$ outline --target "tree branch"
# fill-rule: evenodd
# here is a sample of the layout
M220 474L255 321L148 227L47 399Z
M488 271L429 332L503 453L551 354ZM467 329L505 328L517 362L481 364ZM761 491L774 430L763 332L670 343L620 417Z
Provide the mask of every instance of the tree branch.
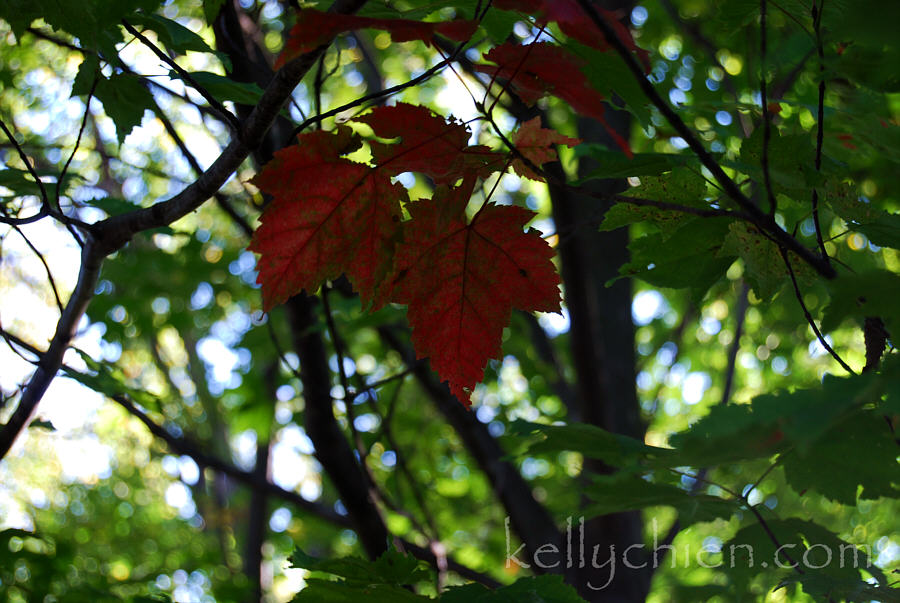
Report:
M64 354L93 295L98 278L103 257L97 250L93 238L89 235L82 251L82 260L77 284L65 307L47 352L42 356L37 368L28 383L14 413L0 431L0 459L6 456L19 434L31 420L40 400L61 366Z
M814 24L817 54L819 61L819 77L817 107L816 147L814 163L816 171L820 173L822 157L824 132L824 113L825 79L824 49L821 34L821 9L816 0L814 0L812 6L812 16ZM825 247L819 215L818 204L818 189L814 187L811 202L816 238L820 252L826 263L830 263L829 256Z
M769 215L775 215L777 204L771 181L769 162L769 149L771 137L771 118L768 106L767 75L767 0L760 0L760 72L760 91L762 108L763 130L763 141L761 163L765 188L769 205Z
M316 457L333 481L352 520L356 531L368 555L374 559L387 549L389 534L383 520L367 487L364 474L334 416L330 374L321 334L312 328L316 323L313 308L313 299L301 294L290 298L286 304L294 347L300 361L305 407L304 411L306 432L314 444Z
M642 68L615 30L607 23L588 0L578 0L579 4L591 19L603 35L608 44L619 54L634 77L647 98L662 114L710 172L723 191L747 213L753 218L754 223L771 234L780 246L794 252L824 277L830 279L835 278L836 272L827 260L813 253L780 227L771 216L764 213L742 192L737 184L731 179L679 116L659 94L653 85L645 76Z
M186 436L176 436L154 421L125 395L113 395L111 398L128 412L140 420L154 436L166 442L169 448L177 454L191 457L199 466L211 468L232 478L256 490L264 491L290 503L299 508L333 524L346 528L350 527L350 520L327 506L307 500L295 492L286 490L262 477L254 471L246 471L218 457L204 452L202 447Z
M439 383L427 365L417 362L414 351L398 337L392 328L384 326L378 328L378 333L388 346L398 352L412 370L419 384L457 433L468 451L479 465L509 515L511 524L531 556L541 546L547 544L562 545L562 534L556 529L554 521L547 511L533 496L531 488L514 466L504 459L506 454L481 422L452 395L444 384Z
M180 77L200 94L218 114L219 117L236 133L240 131L240 123L237 117L229 111L214 97L203 87L197 83L193 77L170 57L163 52L154 44L124 19L121 23L127 31L137 38L140 42L177 73Z
M63 355L92 297L103 259L123 246L136 234L142 231L167 225L196 209L215 193L255 148L259 146L293 90L314 62L328 48L326 43L318 48L292 61L276 74L241 129L239 137L233 140L210 167L180 193L167 200L148 207L111 217L90 226L84 247L78 283L66 306L48 350L28 384L13 415L0 431L0 459L8 453L18 435L30 420L40 400L61 366ZM367 0L336 0L330 10L334 12L351 13L359 9ZM37 180L46 199L41 181ZM2 129L11 137L4 124Z

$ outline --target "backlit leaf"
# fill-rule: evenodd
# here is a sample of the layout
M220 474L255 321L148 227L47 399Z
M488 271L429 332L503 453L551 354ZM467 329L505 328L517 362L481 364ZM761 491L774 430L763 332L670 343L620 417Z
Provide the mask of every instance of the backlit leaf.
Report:
M408 316L412 329L412 341L419 357L429 357L433 368L460 401L468 402L471 389L482 379L486 360L498 356L503 328L508 324L512 309L553 312L559 309L558 277L551 260L554 251L535 231L523 232L524 225L533 217L532 212L515 206L485 205L470 221L466 220L465 209L474 185L474 178L457 188L439 188L433 199L420 201L410 206L412 218L404 240L397 248L394 274L390 286L390 299L409 306Z

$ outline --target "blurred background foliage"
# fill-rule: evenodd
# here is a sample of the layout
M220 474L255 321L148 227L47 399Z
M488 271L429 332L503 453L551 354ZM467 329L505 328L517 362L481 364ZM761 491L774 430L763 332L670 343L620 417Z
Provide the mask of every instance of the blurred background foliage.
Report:
M273 483L342 518L346 513L303 428L304 395L283 309L263 316L245 227L256 220L263 198L248 182L256 170L250 161L223 187L220 197L165 229L140 235L108 261L75 345L95 364L71 352L66 364L98 376L94 388L107 394L123 388L172 434L188 436L205 452L249 473L261 462ZM57 379L41 406L41 418L0 465L0 591L7 601L93 601L108 600L245 601L257 588L245 570L253 496L246 485L173 450L118 404L66 378ZM93 33L67 28L38 1L33 16L15 2L4 8L0 28L0 113L40 173L58 174L85 125L59 196L65 213L88 222L152 203L180 191L228 142L228 132L198 93L115 24L121 15L96 14ZM384 496L382 507L390 533L422 546L439 541L456 561L506 584L525 571L506 567L505 511L467 447L433 404L384 330L408 346L402 307L367 313L340 280L327 290L334 331L319 308L316 326L327 342L337 418ZM743 261L726 260L726 275L674 288L660 275L633 282L637 390L647 445L663 446L727 397L740 405L765 392L813 386L840 369L811 332L787 279L764 283ZM650 51L651 80L732 174L759 179L753 147L761 148L757 1L649 0L620 10L640 47ZM899 110L894 3L827 1L823 14L828 84L823 167L836 186L851 181L872 209L898 212ZM770 2L767 63L773 128L800 136L775 138L770 153L782 224L813 248L814 229L806 198L811 176L819 73L809 1ZM575 373L566 311L560 315L515 316L504 335L503 359L492 361L472 397L474 417L512 450L519 444L508 429L516 419L547 424L567 420ZM771 462L764 458L712 468L705 478L728 486L783 517L811 518L848 542L867 546L876 566L888 574L900 568L896 499L841 502L790 487L780 466L754 487ZM56 324L57 302L38 252L46 259L63 300L74 284L79 248L61 225L43 222L2 230L2 327L41 348ZM296 91L286 114L295 121L416 76L440 58L421 43L392 44L387 33L367 30L340 37ZM261 580L265 601L290 601L309 575L286 561L297 546L321 558L361 553L354 531L273 495L265 501ZM259 87L226 79L229 57L217 52L211 20L221 2L122 2L122 15L140 6L180 26L139 23L189 72L207 72L207 90L228 106L255 101ZM739 585L745 600L809 600L794 584L772 592L772 575L757 569L743 577L680 556L654 574L648 601L739 600L730 588ZM636 153L678 153L696 173L683 141L633 86L620 65L596 61L590 78L616 92L631 115L631 145ZM584 460L576 451L510 457L560 527L583 503L577 482ZM898 252L878 232L848 229L847 218L827 207L821 214L826 248L837 264L900 271ZM468 119L476 110L462 82L480 96L478 79L461 67L404 90L397 98ZM273 61L294 18L288 2L241 0L238 7L254 40ZM3 140L0 189L5 216L37 210L35 185L9 142ZM505 174L493 200L527 206L540 214L534 223L554 246L567 233L556 233L546 186ZM719 548L753 519L739 513L682 529L674 542L677 552ZM475 62L491 44L533 35L521 15L492 9L464 58ZM103 68L111 88L97 87L89 108L72 88L87 53L76 46L118 55L122 66ZM472 2L372 2L362 15L471 16ZM11 408L32 366L5 347L1 359L3 409ZM866 362L862 330L845 320L827 338L855 370ZM666 534L677 516L670 506L653 506L642 511L647 543ZM599 158L600 169L612 169L614 152L596 145L562 153L563 168L574 177L584 156ZM555 129L576 136L579 126L566 104L551 98L541 105ZM819 319L831 296L825 283L810 279L803 288L806 306ZM431 195L429 182L408 173L399 179L414 198ZM334 334L342 339L344 368L356 397L350 401L340 383ZM631 226L632 237L653 236L658 227L643 221ZM475 123L475 138L496 145L490 130ZM675 481L690 490L695 469ZM739 338L732 374L728 364L736 332ZM500 110L500 123L510 129L516 120ZM651 177L628 181L649 190ZM367 385L401 375L372 391Z

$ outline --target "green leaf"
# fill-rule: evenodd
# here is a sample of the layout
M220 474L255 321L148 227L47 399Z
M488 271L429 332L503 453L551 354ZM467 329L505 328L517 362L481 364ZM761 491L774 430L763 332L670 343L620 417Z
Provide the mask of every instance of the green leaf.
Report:
M196 83L203 88L219 101L232 101L241 104L256 105L263 93L262 89L254 83L237 82L225 76L204 71L191 72L191 76ZM183 79L176 71L170 71L169 76L174 79ZM184 83L191 85L188 81Z
M900 92L900 76L895 69L884 69L882 65L896 64L900 63L900 47L895 45L891 47L875 47L852 43L839 55L829 61L829 69L832 73L841 75L850 80L856 82L874 90L884 92Z
M373 562L357 557L345 557L337 559L323 559L312 556L297 548L290 559L292 566L318 572L323 572L344 578L348 583L408 585L428 578L428 571L422 568L419 561L407 554L401 553L394 549L389 549Z
M109 216L117 215L133 211L138 208L138 206L126 200L115 197L104 197L87 200L84 203L102 210Z
M707 466L755 458L764 458L793 447L806 456L813 445L831 431L836 430L861 407L879 401L881 390L874 376L864 375L846 378L826 377L822 387L758 396L748 405L730 405L713 407L708 415L702 418L687 431L676 434L669 440L686 465Z
M338 581L329 581L316 578L307 578L306 587L298 593L292 601L299 603L358 603L362 601L374 603L420 603L433 600L428 597L417 595L403 587L385 584L351 585Z
M765 527L756 522L741 529L723 548L723 563L728 563L730 578L739 584L745 584L760 574L768 571L773 574L769 584L775 588L778 573L786 579L795 573L790 566L798 563L805 576L824 576L844 582L861 582L859 570L864 569L883 582L884 577L880 570L872 564L865 552L842 540L830 531L813 522L799 519L767 519Z
M106 57L113 57L116 53L116 43L123 41L119 24L123 18L132 17L138 9L151 14L160 4L160 0L120 0L113 2L106 0L83 0L79 2L71 2L63 0L4 0L0 5L0 17L9 22L18 39L34 20L41 18L54 29L64 31L79 39L80 45L91 50L101 50Z
M560 575L542 575L542 576L522 578L512 584L493 591L479 584L470 584L463 586L449 588L440 599L444 603L583 603L584 601L571 586L564 583Z
M692 495L683 489L667 484L651 482L633 473L620 472L612 475L595 477L585 490L585 494L591 501L585 511L586 517L591 517L627 511L643 509L654 506L668 506L677 508L683 529L696 522L712 521L719 518L730 518L740 507L735 502L703 494Z
M729 227L729 231L718 253L723 257L739 256L744 262L747 278L757 296L763 300L771 299L785 285L790 286L790 274L777 245L757 230L744 222L734 222ZM817 281L817 276L810 266L790 251L788 257L799 284L809 286Z
M112 76L107 80L101 80L97 87L96 96L103 104L105 111L116 125L117 137L120 145L133 128L140 125L145 111L151 108L154 103L152 96L136 76L121 74Z
M884 247L890 247L896 249L900 249L900 214L890 214L886 213L880 222L862 224L850 225L850 227L865 235L873 244Z
M877 316L882 318L889 333L895 334L900 333L900 306L897 302L900 297L900 275L884 270L872 270L856 274L843 274L829 283L831 302L824 312L822 323L822 331L830 331L836 328L844 319L852 317L858 319L861 323L866 316Z
M867 603L874 601L885 603L900 603L900 590L882 585L873 585L856 578L844 578L833 576L827 573L815 572L816 573L792 574L784 578L777 588L794 583L800 584L805 592L822 600L830 600Z
M637 120L643 128L651 124L650 104L637 81L620 56L614 52L601 51L584 45L570 39L562 45L585 60L584 72L593 88L600 92L608 99L617 98L624 102L625 107Z
M778 130L773 128L768 150L769 173L773 189L776 195L783 194L794 199L805 199L809 196L811 187L821 179L821 175L816 172L813 166L813 159L815 152L810 134L790 135L779 135ZM762 150L764 139L764 128L757 128L750 137L742 142L739 162L731 164L762 184L764 178L762 167Z
M667 234L672 232L686 220L693 217L682 212L671 210L666 210L651 206L641 206L623 202L619 202L607 211L599 228L600 231L610 231L639 222L648 222L658 226L662 233L661 237L665 238Z
M886 355L882 362L880 374L878 376L878 380L885 393L885 399L881 408L886 412L900 415L900 355L895 353Z
M481 22L481 25L485 30L491 40L496 44L500 44L506 41L512 33L515 23L519 21L520 17L514 12L499 10L492 7L487 12Z
M758 416L754 415L749 405L722 405L711 408L709 414L702 418L687 431L676 434L670 438L670 442L677 450L684 465L697 466L712 466L725 463L771 456L783 448L783 434L767 420L760 420Z
M703 200L706 193L706 181L698 174L689 170L677 170L660 176L642 176L640 185L632 188L626 192L625 196L666 202L707 209L710 205ZM640 206L621 201L609 209L604 215L604 220L600 227L601 231L613 230L633 223L646 221L654 224L659 228L663 240L668 239L676 230L689 221L695 220L697 216L675 210L666 210L651 206ZM650 159L651 163L658 160Z
M867 200L858 196L856 189L845 183L829 183L825 189L825 199L834 212L848 223L848 227L865 235L870 241L876 245L900 249L900 214L892 214L877 207Z
M355 557L346 557L338 559L322 559L307 554L299 548L294 551L290 559L292 566L329 574L343 578L336 581L325 580L314 576L307 578L307 585L293 601L316 603L324 602L353 603L364 600L385 603L430 601L431 599L414 594L404 586L430 579L428 573L415 558L392 549L385 552L375 562Z
M126 74L115 74L108 78L99 73L99 64L95 56L88 55L81 64L72 86L72 96L83 96L89 93L95 77L99 78L94 89L94 97L101 102L107 115L112 119L116 127L118 141L121 144L134 127L140 125L145 111L152 108L155 104L152 96L137 76Z
M650 175L641 177L639 185L628 190L624 195L633 197L650 199L708 209L709 205L704 199L707 195L706 190L706 180L698 173L691 170L684 169L672 171L663 175L657 176ZM661 155L661 157L680 157L676 155Z
M527 441L525 454L539 454L563 451L576 451L590 458L600 459L613 466L626 467L648 462L656 463L672 454L670 450L649 446L638 440L619 434L612 433L592 425L581 423L569 425L546 425L517 420L509 426L509 436L521 438Z
M103 79L103 77L100 73L100 67L98 58L94 55L86 55L80 65L72 84L71 97L81 96L85 96L90 93L95 77Z
M202 0L203 4L203 11L207 23L211 25L213 24L226 0Z
M652 233L630 241L631 261L620 268L620 276L632 276L656 286L675 288L690 288L693 300L699 301L713 283L723 276L733 261L734 257L719 257L718 251L728 231L731 220L727 218L693 218L685 220L672 234Z
M13 197L20 196L32 196L41 197L41 191L39 186L27 170L21 170L14 168L7 168L0 171L0 187L4 187L9 189L13 192Z
M178 53L184 53L191 51L214 53L215 51L205 42L203 38L186 27L175 21L155 14L138 14L128 18L134 24L138 24L156 33L159 39L167 48Z
M812 489L833 500L849 505L855 505L858 487L863 487L859 498L872 499L884 496L894 498L900 497L900 467L897 460L897 444L888 424L880 413L865 412L844 421L824 434L805 450L799 448L790 451L781 458L788 483L799 492Z
M584 178L578 184L594 179L613 179L637 176L655 176L682 166L695 162L695 158L689 156L658 153L636 153L630 158L620 151L612 151L604 146L593 143L583 143L575 148L575 156L585 156L598 163L599 167L595 168ZM670 199L658 199L665 201L673 201ZM701 192L701 197L705 190Z
M79 354L91 373L82 372L63 367L63 371L66 376L75 380L89 388L108 397L113 397L119 395L126 395L139 404L147 408L158 411L161 407L159 399L145 390L132 387L128 385L127 380L118 368L103 362L96 361L83 351L72 348Z

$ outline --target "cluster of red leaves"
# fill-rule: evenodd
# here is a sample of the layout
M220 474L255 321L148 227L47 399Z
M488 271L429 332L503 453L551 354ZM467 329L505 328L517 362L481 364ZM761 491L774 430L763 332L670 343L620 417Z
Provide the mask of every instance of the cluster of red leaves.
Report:
M608 43L598 31L595 24L576 0L494 0L492 4L498 9L516 11L536 17L538 24L546 23L550 21L556 22L562 32L566 35L586 45L604 51L608 49ZM649 60L649 53L637 46L627 27L620 22L616 14L595 5L596 12L605 20L628 49L635 53L648 72L650 71Z
M512 138L516 151L508 153L468 143L471 134L467 124L436 115L425 107L403 104L377 108L352 122L369 126L376 137L367 141L373 159L366 165L346 158L364 143L349 125L299 135L297 145L279 151L253 182L272 199L249 248L260 254L258 282L262 285L263 305L267 311L301 291L315 292L324 282L346 274L366 305L376 309L388 303L406 304L417 356L426 357L457 398L468 404L470 390L482 379L486 362L499 354L502 332L513 310L556 312L559 308L559 278L552 263L553 249L535 232L524 227L535 214L520 207L496 205L487 201L467 220L466 208L478 180L510 168L523 177L542 180L535 168L557 158L554 144L575 145L578 141L541 127L538 117L521 125ZM547 43L505 44L488 51L478 70L507 86L529 105L548 94L560 98L578 112L604 123L602 97L587 81L582 60L564 48ZM337 33L364 28L388 30L395 41L419 40L429 44L436 33L455 40L468 40L478 25L470 20L434 23L340 15L301 9L278 66L326 43ZM592 47L606 49L606 43L574 0L495 0L494 7L531 14L541 24L554 20L564 34ZM432 199L410 202L406 190L392 179L408 171L426 175L437 185ZM603 12L622 41L639 53L627 29ZM615 135L622 149L631 154L626 141Z
M603 95L591 87L583 70L583 61L563 48L549 43L540 42L526 45L507 43L490 50L484 58L498 65L477 65L476 70L491 74L492 78L507 82L525 103L532 104L542 97L549 94L564 100L574 111L596 120L605 126L610 135L628 156L632 155L629 145L618 133L607 125L604 116Z
M377 308L389 302L406 304L418 356L429 357L435 370L461 401L468 402L468 392L481 380L487 360L499 353L501 336L513 308L528 311L555 311L559 309L558 276L551 260L554 251L536 232L523 229L534 213L522 208L485 203L469 221L465 211L477 180L507 167L510 157L483 146L468 146L470 131L465 124L438 116L421 106L402 104L379 108L353 121L369 125L379 140L371 140L372 166L355 162L342 156L359 148L362 141L348 126L302 134L297 145L281 150L253 182L272 197L249 249L260 254L258 280L263 288L263 301L266 311L302 290L315 291L327 280L346 274L365 303ZM523 146L518 150L533 166L556 160L554 143L575 144L579 142L540 127L537 119L522 125L514 139ZM430 176L438 186L432 199L410 202L406 190L391 177L410 170ZM520 158L513 167L524 176L538 177ZM407 206L411 219L402 222L401 207Z

